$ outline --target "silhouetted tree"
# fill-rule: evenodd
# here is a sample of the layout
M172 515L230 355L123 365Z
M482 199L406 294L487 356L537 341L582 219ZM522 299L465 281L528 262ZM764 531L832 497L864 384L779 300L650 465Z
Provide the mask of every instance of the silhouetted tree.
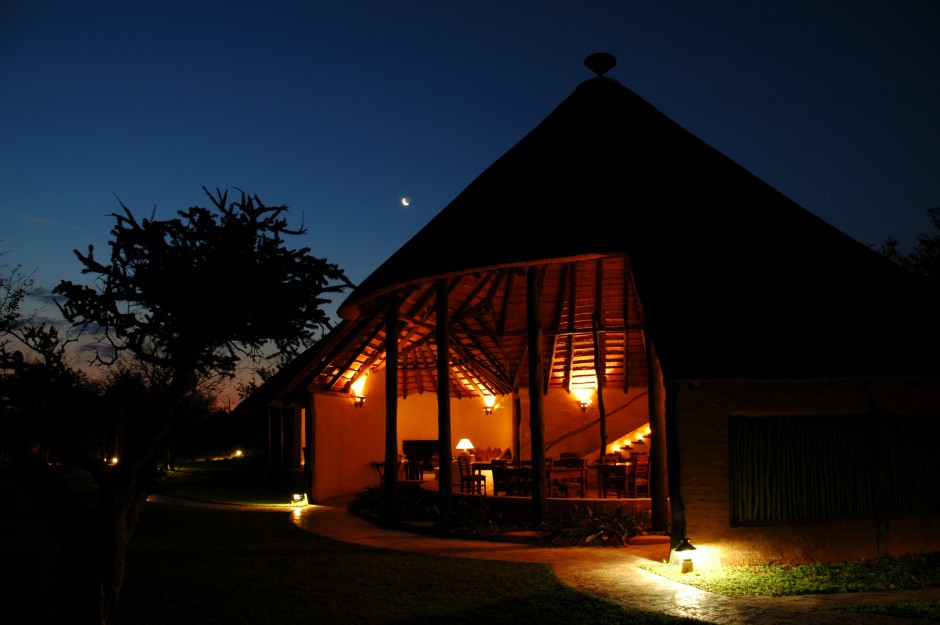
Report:
M231 377L242 358L260 359L271 344L281 353L293 353L313 340L317 332L329 328L331 322L321 306L331 301L323 297L352 286L339 267L310 255L308 248L288 249L285 238L306 233L305 228L290 229L284 217L287 206L266 207L257 196L240 192L240 198L229 203L228 192L204 190L212 203L211 208L192 207L167 220L137 219L122 202L112 232L110 261L99 262L90 246L86 255L75 250L85 275L93 276L92 286L62 281L53 292L65 298L59 309L75 327L89 328L99 336L93 362L110 367L129 357L148 371L146 378L123 377L119 392L141 392L147 399L110 402L99 410L97 424L108 424L107 443L120 461L111 465L107 455L74 441L53 437L17 450L16 459L22 470L47 475L39 452L44 449L85 470L97 486L95 498L85 506L75 498L67 511L58 506L46 518L58 528L65 569L70 577L62 582L71 591L69 611L78 623L106 624L112 622L124 577L125 553L144 502L160 481L167 435L172 425L185 414L195 391L206 381L220 376ZM61 413L74 416L65 406Z
M896 237L888 237L882 247L883 254L906 269L930 282L940 289L940 207L928 209L929 218L937 232L933 233L919 233L915 238L916 243L913 249L906 254L902 253L899 248L900 242Z
M97 389L85 374L73 370L67 363L67 347L79 337L60 336L58 329L46 324L32 324L33 315L26 316L21 309L23 301L34 292L33 276L23 273L20 266L4 265L0 271L0 435L0 451L9 463L9 455L33 448L44 461L49 460L49 452L67 438L72 445L78 445L77 430L92 431L76 418L63 419L64 407L72 407L75 412L86 413L83 409L97 393Z
M21 265L2 264L0 268L0 350L5 350L10 343L12 338L17 338L15 333L24 324L23 314L21 308L23 300L34 291L34 280L32 276L23 273ZM6 254L2 252L0 257Z

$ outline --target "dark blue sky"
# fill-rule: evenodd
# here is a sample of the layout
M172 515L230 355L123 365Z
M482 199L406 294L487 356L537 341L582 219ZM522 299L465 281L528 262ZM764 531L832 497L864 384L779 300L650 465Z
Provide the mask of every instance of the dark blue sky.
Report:
M619 64L608 74L790 198L863 243L879 244L891 234L909 245L917 232L931 231L926 209L940 204L940 4L927 0L767 2L687 1L291 1L250 2L203 0L144 2L5 0L0 6L0 208L0 263L23 265L43 287L81 278L71 250L93 243L104 253L118 197L139 216L172 217L177 209L208 203L200 188L242 188L270 204L289 204L292 221L310 229L301 244L345 269L354 283L362 280L590 76L582 60L595 50L614 53ZM485 235L487 224L467 236Z

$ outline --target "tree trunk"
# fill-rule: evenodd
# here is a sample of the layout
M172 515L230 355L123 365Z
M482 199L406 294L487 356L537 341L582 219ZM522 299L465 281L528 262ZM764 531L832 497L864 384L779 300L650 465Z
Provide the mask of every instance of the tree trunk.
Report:
M151 452L145 461L133 463L128 456L125 466L106 466L101 459L90 457L74 458L75 464L89 473L99 488L95 496L75 490L70 482L41 458L29 450L22 449L17 453L11 453L11 466L15 475L27 488L36 507L40 512L56 542L60 554L62 587L59 610L62 621L82 625L107 625L113 622L124 579L127 549L142 509L155 481L156 460Z
M76 494L66 482L46 468L43 463L30 462L17 467L17 474L28 487L37 506L46 520L60 552L62 584L59 612L62 618L77 625L107 625L113 621L124 579L127 549L147 493L134 493L125 501L118 500L116 493L101 493L96 506L91 507Z

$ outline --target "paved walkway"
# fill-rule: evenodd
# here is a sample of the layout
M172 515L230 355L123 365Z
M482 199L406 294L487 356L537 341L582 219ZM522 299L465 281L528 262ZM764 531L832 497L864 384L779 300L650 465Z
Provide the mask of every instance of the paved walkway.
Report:
M940 600L940 588L912 591L810 595L791 597L725 597L673 582L639 568L644 562L661 561L669 556L668 544L634 545L624 548L574 547L544 547L513 543L449 539L381 528L346 512L346 498L294 510L291 518L299 527L317 534L346 542L442 556L545 563L550 564L558 578L570 587L635 608L693 618L712 623L734 625L915 625L936 622L832 610L841 606L914 600Z

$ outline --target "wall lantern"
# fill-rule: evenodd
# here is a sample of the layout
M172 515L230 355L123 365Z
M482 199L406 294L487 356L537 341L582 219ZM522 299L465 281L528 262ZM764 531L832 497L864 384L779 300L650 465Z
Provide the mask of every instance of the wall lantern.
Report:
M571 389L571 391L575 398L578 402L580 407L583 412L587 411L589 406L592 402L592 396L594 391L593 387L580 387Z
M484 409L485 414L490 415L492 412L495 405L495 401L496 399L494 395L483 395Z
M675 548L675 552L680 555L681 573L688 573L693 571L693 552L697 549L690 542L689 538L680 538L680 544Z
M364 388L367 376L365 375L361 375L351 384L351 391L354 397L354 405L358 408L362 407L365 401Z

